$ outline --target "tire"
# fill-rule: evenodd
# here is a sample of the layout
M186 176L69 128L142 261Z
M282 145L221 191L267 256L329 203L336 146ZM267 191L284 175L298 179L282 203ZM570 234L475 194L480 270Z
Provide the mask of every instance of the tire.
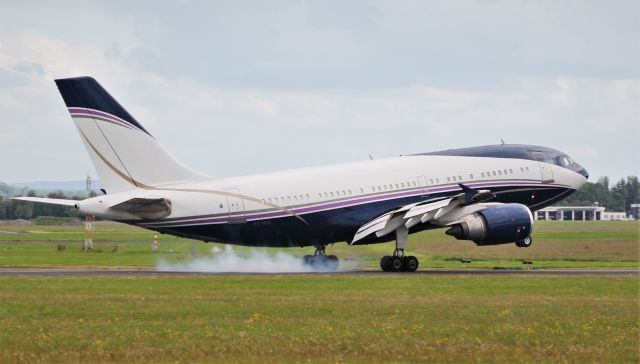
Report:
M516 246L524 248L527 248L531 246L533 242L531 236L529 236L523 240L516 242Z
M339 265L339 260L337 256L333 255L330 255L325 257L325 266L328 271L336 271Z
M409 256L404 258L404 270L408 272L414 272L418 269L419 265L419 263L418 259L414 256Z
M393 256L390 260L391 271L395 272L399 272L403 270L404 265L403 263L403 259L397 256Z
M390 261L392 257L390 256L383 256L380 261L380 265L381 269L385 272L387 272L391 271L391 266Z

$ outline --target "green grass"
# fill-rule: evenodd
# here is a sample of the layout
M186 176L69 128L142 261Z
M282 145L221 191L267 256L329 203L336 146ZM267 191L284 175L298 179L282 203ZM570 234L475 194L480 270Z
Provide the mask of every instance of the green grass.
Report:
M640 359L640 307L638 303L640 280L638 276L588 276L582 277L544 276L431 276L401 275L286 275L103 277L0 277L0 362L84 362L292 362L518 362L541 363L575 362L586 363L616 362L637 363Z
M443 230L426 231L410 236L408 253L419 256L422 268L522 268L522 260L533 261L534 267L555 268L603 268L640 267L640 222L563 222L541 221L536 224L533 235L534 243L529 249L518 248L513 244L479 247L468 241L458 241L444 234ZM116 223L100 222L95 233L95 249L101 252L87 253L81 252L84 235L82 226L0 226L0 267L154 267L159 260L170 262L182 262L195 257L210 256L212 247L220 244L208 244L159 234L160 246L158 253L151 252L152 231ZM328 246L328 253L357 262L358 267L377 269L380 256L391 254L393 243L364 246L349 246L343 243ZM314 248L288 248L284 249L258 249L270 253L283 251L300 256L311 253ZM254 248L235 248L239 254L246 254ZM66 249L63 253L57 251L57 244L64 244ZM461 258L473 260L471 263L460 263Z

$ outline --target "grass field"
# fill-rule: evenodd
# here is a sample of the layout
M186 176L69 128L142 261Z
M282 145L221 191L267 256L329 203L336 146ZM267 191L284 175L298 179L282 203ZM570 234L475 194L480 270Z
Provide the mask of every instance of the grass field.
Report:
M456 240L444 234L442 230L429 231L411 235L408 248L408 253L419 256L423 268L520 268L523 260L534 261L534 267L561 268L640 267L640 222L568 222L538 221L533 232L534 246L524 249L510 245L479 247L472 242ZM220 244L207 244L160 234L159 252L151 252L153 233L147 230L115 223L99 222L95 236L96 253L82 253L83 230L81 226L0 226L0 267L153 267L160 261L183 262L193 258L211 256L211 248ZM362 268L378 268L379 258L392 252L393 243L364 246L351 246L341 243L328 247L328 252L348 260ZM311 253L314 248L288 248L284 249L256 249L268 253L285 252L298 256ZM240 255L257 250L252 248L235 248ZM58 243L65 246L65 252L57 252ZM461 263L460 258L471 259L472 263Z
M585 277L539 276L419 276L405 275L362 275L328 276L273 275L136 277L73 277L53 278L31 277L0 277L0 362L155 362L399 362L503 362L556 363L560 362L595 363L612 362L637 363L640 359L640 308L638 304L639 276Z
M368 362L497 362L510 363L605 362L640 363L640 275L599 276L553 276L505 275L498 276L385 274L311 275L177 275L64 277L0 276L0 363L45 362L76 363L125 362L161 363L200 362ZM453 240L438 230L411 235L408 250L420 257L423 268L520 268L523 260L534 260L534 267L640 267L639 222L541 222L536 225L534 246L525 250L512 246L476 247L473 243ZM100 223L96 232L95 253L81 253L82 227L0 226L0 267L126 267L153 268L161 261L180 263L214 255L210 249L220 246L161 235L159 252L151 252L152 232L115 223ZM343 243L328 247L329 251L362 268L377 268L379 257L392 251L392 244L350 247ZM299 256L310 252L312 248L266 249L270 254L283 251ZM238 255L248 254L256 249L237 248ZM66 246L64 252L57 252L58 243ZM459 258L472 259L473 263L463 264Z

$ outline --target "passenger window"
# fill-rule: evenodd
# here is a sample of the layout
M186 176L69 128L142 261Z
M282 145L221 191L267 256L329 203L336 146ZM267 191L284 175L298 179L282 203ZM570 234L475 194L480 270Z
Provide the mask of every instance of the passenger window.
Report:
M381 191L382 190L380 186L378 184L377 189L377 191Z
M360 189L361 193L364 193L364 188L361 187Z
M529 167L527 167L529 166L525 167L525 169L528 173L529 171Z
M439 184L439 178L436 178L436 183Z
M500 170L498 170L498 175L502 175L502 171Z
M346 192L344 189L342 192L342 196L346 196Z
M433 179L429 179L429 183L431 186L434 182L433 181Z
M353 195L352 194L352 192L350 189L347 191L349 196Z
M473 179L473 174L470 174L469 177L471 179Z
M403 188L404 190L405 184L403 183L401 183L401 188Z
M525 172L524 171L523 167L520 167L521 172Z
M450 177L447 177L447 182L450 182L451 181Z
M515 173L513 171L513 169L509 169L510 174L511 174Z
M503 171L506 176L508 173L506 169Z
M485 177L485 173L483 171L481 174L481 177L485 178L483 177Z

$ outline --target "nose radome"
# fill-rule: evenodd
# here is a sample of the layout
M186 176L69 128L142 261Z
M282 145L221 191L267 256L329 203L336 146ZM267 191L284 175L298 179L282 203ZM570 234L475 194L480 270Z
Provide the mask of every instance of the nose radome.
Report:
M589 174L587 170L583 167L577 172L586 178L587 179L589 178Z

